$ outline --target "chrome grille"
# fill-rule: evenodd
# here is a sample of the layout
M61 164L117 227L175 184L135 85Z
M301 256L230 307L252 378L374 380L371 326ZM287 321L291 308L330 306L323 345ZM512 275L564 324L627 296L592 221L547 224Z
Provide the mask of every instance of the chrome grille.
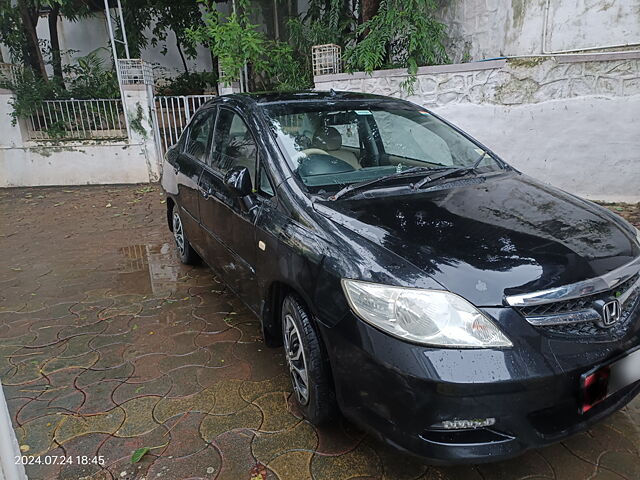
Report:
M517 309L524 317L531 317L562 314L581 311L591 308L594 301L609 297L616 298L627 292L640 278L640 272L614 288L604 292L568 300L537 305L518 307Z
M638 289L629 298L623 307L619 321L612 328L603 329L593 322L570 323L561 325L551 325L540 327L549 333L562 336L581 337L587 337L591 340L596 341L613 341L623 337L627 332L634 318L640 306L640 289Z
M556 335L588 338L589 341L612 341L623 336L628 330L640 308L640 272L613 288L599 293L573 299L537 305L519 307L515 309L528 320L527 321L542 331ZM594 302L601 300L609 300L613 298L619 298L621 303L621 314L619 319L610 329L600 326L601 317L594 308Z

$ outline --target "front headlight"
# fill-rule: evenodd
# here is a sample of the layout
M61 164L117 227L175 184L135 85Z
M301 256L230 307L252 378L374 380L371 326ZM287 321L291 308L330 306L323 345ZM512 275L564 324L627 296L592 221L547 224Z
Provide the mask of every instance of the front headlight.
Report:
M354 312L365 321L396 337L424 345L468 348L511 347L512 343L492 321L466 300L452 293L444 291L408 288L391 286L347 279L342 279L342 286L349 303Z

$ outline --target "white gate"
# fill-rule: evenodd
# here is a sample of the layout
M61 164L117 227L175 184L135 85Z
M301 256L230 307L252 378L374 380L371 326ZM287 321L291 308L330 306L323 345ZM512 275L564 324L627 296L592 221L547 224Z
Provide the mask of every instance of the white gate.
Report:
M209 100L215 97L215 95L189 95L187 96L158 96L154 97L154 103L153 107L156 143L160 157L162 158L170 146L177 142L182 132L198 108Z

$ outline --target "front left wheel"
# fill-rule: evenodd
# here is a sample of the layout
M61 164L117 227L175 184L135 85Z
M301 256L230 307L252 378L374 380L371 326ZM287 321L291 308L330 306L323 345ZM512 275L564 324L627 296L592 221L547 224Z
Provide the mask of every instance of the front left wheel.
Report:
M197 261L197 255L191 246L186 236L179 212L179 208L177 204L173 205L172 218L172 224L174 237L176 244L178 255L182 263L192 265Z
M309 313L300 301L294 295L287 295L282 304L282 329L285 354L290 373L295 399L305 418L317 425L324 423L334 418L336 413L335 400L335 395L331 379L328 362L319 338L311 322Z

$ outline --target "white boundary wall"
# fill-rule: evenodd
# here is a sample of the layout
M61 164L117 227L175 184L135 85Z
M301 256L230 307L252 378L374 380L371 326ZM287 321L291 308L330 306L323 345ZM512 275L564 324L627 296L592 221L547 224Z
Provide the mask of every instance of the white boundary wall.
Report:
M14 93L0 89L0 178L0 187L133 183L145 183L159 179L159 166L151 123L148 93L145 85L124 85L123 89L125 94L125 105L130 119L135 119L141 128L132 129L129 139L118 141L63 141L53 142L28 140L26 125L21 122L13 127L10 115L12 108L9 102Z
M442 3L436 14L447 27L447 50L454 62L509 56L536 55L548 53L564 53L568 51L603 50L616 46L626 46L640 50L640 0L448 0Z
M23 465L15 462L15 457L21 455L9 412L7 406L1 384L0 382L0 480L28 480Z
M640 202L640 54L628 52L582 56L540 57L521 60L503 60L419 68L414 95L409 95L399 86L406 78L406 70L377 71L370 75L363 73L315 76L315 89L356 91L401 97L428 108L464 129L521 171L573 193L593 200Z

